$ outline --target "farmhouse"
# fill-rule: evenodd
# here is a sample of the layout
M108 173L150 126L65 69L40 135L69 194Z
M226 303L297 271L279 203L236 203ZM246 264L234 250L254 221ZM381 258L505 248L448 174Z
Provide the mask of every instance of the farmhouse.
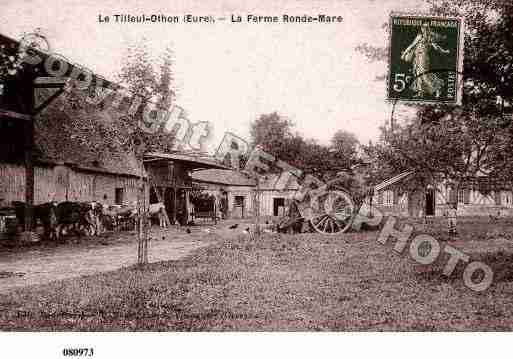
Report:
M375 186L372 201L372 206L378 208L384 215L409 216L419 217L424 216L445 216L451 204L457 203L457 214L461 216L508 216L513 215L513 194L511 185L496 183L486 176L479 176L461 185L460 189L456 190L454 184L447 182L420 186L414 180L414 173L408 170Z

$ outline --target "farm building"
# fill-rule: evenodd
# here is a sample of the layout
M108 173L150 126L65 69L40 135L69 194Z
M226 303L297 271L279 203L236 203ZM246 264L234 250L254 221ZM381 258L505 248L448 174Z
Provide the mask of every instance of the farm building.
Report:
M253 216L254 193L256 186L256 181L242 172L228 169L224 170L216 169L210 169L192 172L192 180L201 187L205 191L215 196L221 213L223 218L249 218Z
M221 171L227 168L220 164L211 157L199 154L178 152L174 153L158 153L145 153L144 164L148 174L150 185L150 203L163 202L171 223L187 224L191 220L192 210L190 199L190 195L193 188L193 178L191 174L192 171L201 169L204 171Z
M488 177L484 176L477 177L463 184L457 192L451 183L438 183L434 185L428 185L424 188L417 187L412 180L413 172L409 171L398 175L375 186L372 201L372 205L382 211L385 215L408 216L420 217L424 215L431 216L445 216L451 203L457 203L457 214L461 216L469 215L474 216L484 215L501 216L508 216L513 215L513 193L510 185L493 183Z
M82 116L82 110L65 111L63 105L63 100L58 98L34 118L34 204L56 201L73 201L82 202L97 201L104 204L130 204L136 201L143 182L150 183L144 197L148 203L164 202L170 223L187 223L190 219L190 209L189 196L192 186L191 171L197 169L226 168L210 157L196 154L177 153L145 153L144 158L144 167L132 151L115 150L107 146L94 150L90 139L72 126L70 117ZM4 200L4 206L14 201L24 201L26 189L23 141L24 137L23 128L19 121L3 117L0 125L5 130L0 132L0 198ZM97 110L84 116L83 121L97 121L100 129L104 123L115 122L108 117L117 115L106 110ZM109 137L106 144L120 139Z
M96 101L103 88L118 89L119 85L93 74L88 90L90 98L85 99L84 92L79 94L71 88L66 88L63 78L55 77L55 72L62 66L67 69L62 77L73 77L74 70L83 71L79 66L68 62L61 63L54 61L52 70L44 66L50 55L36 50L42 63L24 67L10 76L3 76L0 85L0 200L0 207L8 206L13 200L36 204L52 201L98 201L104 204L130 204L136 201L143 188L145 201L149 202L151 193L153 202L163 200L170 218L186 222L188 213L187 207L188 197L191 186L190 172L194 169L225 168L212 160L198 155L149 153L142 158L143 149L132 143L131 124L122 120L131 105L125 101L114 106L115 96L107 96L106 100ZM0 34L0 42L3 50L10 51L16 56L20 43ZM172 135L164 133L165 140L171 140ZM151 186L143 186L149 179L153 180ZM136 158L135 150L141 158Z
M260 180L260 213L265 216L282 216L286 214L286 208L288 208L289 202L300 188L296 177L287 171L280 174L273 174L267 175Z
M125 138L113 124L120 114L103 110L102 106L79 107L74 101L73 91L65 91L65 80L48 74L49 69L44 64L49 55L40 51L34 52L42 60L37 64L23 66L1 77L0 92L0 207L10 206L14 200L35 204L53 201L97 201L107 204L132 204L142 193L142 182L146 176L142 162L137 160L135 154L123 146ZM17 41L0 34L0 43L4 53L12 54L11 58L16 58L21 50ZM67 62L58 65L68 69L67 76L78 66ZM109 86L110 82L106 81L104 85Z
M95 151L88 138L81 136L69 125L71 116L79 116L79 112L69 113L62 107L62 101L58 98L33 119L34 131L33 157L34 171L34 205L52 201L97 201L107 204L127 204L136 201L141 187L141 175L144 179L147 175L133 153L116 150ZM25 201L26 175L24 160L24 124L21 120L3 115L0 119L0 198L6 206L13 201ZM84 117L84 121L91 120ZM100 115L96 113L92 117Z
M251 218L254 214L255 193L257 188L256 179L252 178L243 172L232 170L204 170L195 172L192 175L194 181L204 188L208 192L213 194L221 201L226 201L226 206L220 205L226 209L224 214L226 218ZM285 173L281 174L270 174L260 177L259 190L260 216L283 216L285 213L289 201L299 188L297 181L291 174Z

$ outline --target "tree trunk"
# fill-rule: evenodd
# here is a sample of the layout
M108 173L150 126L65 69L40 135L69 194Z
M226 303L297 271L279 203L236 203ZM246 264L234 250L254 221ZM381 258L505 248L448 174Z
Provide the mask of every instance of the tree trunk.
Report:
M141 172L139 180L139 186L140 192L138 196L137 207L138 218L137 222L138 248L138 264L141 265L147 264L148 260L148 228L146 218L146 208L145 201L146 187L144 181L144 165L143 158L141 158Z
M256 185L255 194L254 209L255 215L254 222L255 220L254 229L254 234L255 238L258 238L260 234L260 182L258 176L256 176Z
M24 159L25 163L25 211L24 215L25 219L25 226L24 231L28 232L32 231L33 227L33 218L34 192L34 177L33 154L34 132L34 125L33 118L31 118L30 121L26 121L25 138Z

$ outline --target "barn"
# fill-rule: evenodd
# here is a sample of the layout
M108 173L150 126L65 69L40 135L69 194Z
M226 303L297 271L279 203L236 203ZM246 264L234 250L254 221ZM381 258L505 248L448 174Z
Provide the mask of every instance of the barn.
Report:
M108 149L101 150L93 149L89 139L76 133L70 124L70 116L80 116L80 111L68 113L61 99L57 99L33 118L33 131L34 141L32 151L32 160L34 168L34 205L54 201L78 201L82 202L97 201L107 204L127 204L136 201L141 187L141 180L146 179L146 173L133 152ZM0 198L5 207L13 201L26 201L26 170L24 160L24 141L25 137L23 121L3 114L0 118ZM99 117L99 113L92 113L82 120L87 121Z
M4 57L21 63L15 67L0 73L0 209L0 215L12 216L9 208L14 200L27 203L25 214L25 230L31 232L32 226L31 205L54 201L88 202L95 201L107 204L130 204L141 198L148 198L148 191L143 191L146 174L141 160L137 159L131 147L126 145L126 138L115 123L121 114L114 111L106 111L103 105L84 107L74 101L74 91L66 87L66 78L79 66L65 61L46 63L50 56L42 51L22 49L17 41L0 34L0 49ZM39 58L38 62L16 60L21 53L28 53L32 59ZM116 88L115 84L93 75L94 81ZM59 78L55 73L56 67L68 69Z

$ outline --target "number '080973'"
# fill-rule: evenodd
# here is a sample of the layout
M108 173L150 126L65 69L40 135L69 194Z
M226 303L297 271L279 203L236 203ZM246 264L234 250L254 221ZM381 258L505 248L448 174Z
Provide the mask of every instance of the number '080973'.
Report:
M63 356L68 357L90 357L94 355L94 349L92 348L64 348L62 351Z

